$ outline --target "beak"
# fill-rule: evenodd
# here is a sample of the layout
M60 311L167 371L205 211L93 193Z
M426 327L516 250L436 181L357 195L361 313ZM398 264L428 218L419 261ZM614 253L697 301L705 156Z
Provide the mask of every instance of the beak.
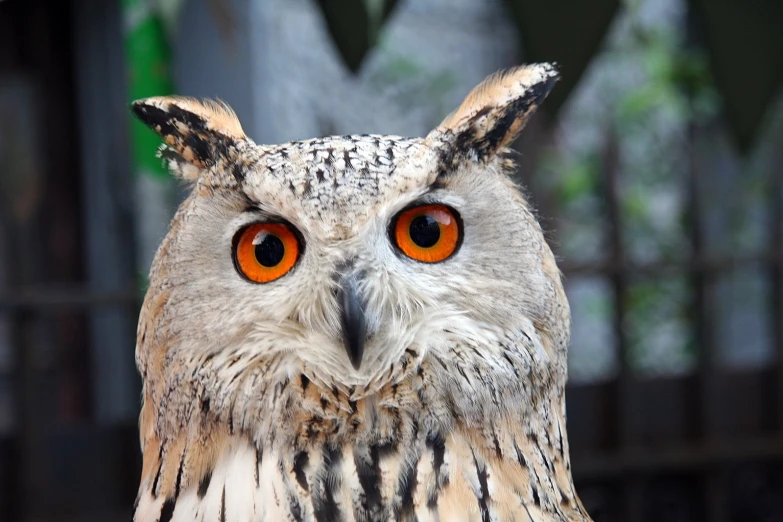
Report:
M358 370L361 364L367 330L365 315L361 299L357 291L358 281L357 276L351 275L341 278L338 295L341 311L343 342L349 358L354 368Z

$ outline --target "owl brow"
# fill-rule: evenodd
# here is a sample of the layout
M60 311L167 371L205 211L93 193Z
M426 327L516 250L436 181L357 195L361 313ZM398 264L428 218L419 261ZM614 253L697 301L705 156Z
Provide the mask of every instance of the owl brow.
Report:
M287 219L280 214L263 208L260 204L254 201L246 195L244 195L246 205L241 212L243 214L249 214L259 219L256 220L268 223L283 223L294 227L293 229L302 244L304 244L304 240L296 227Z
M430 183L424 195L427 195L435 191L447 188L448 184L447 181L447 177L445 176L438 175L432 183Z
M259 203L252 199L249 195L242 191L238 191L239 198L242 198L244 204L244 208L242 209L242 213L254 213L263 212L263 210L260 206Z
M254 206L246 207L242 212L242 214L249 214L259 218L265 222L288 222L278 214L273 213L263 209L256 205Z
M425 190L418 196L415 199L412 203L414 204L429 203L437 202L439 198L438 199L439 192L449 189L449 184L450 178L447 176L437 176L435 180L425 187Z

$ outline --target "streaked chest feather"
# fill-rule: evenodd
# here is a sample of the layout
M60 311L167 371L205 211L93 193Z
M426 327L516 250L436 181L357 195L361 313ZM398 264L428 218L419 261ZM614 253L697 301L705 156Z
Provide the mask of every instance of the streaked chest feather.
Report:
M190 393L184 386L169 387L198 407L166 415L166 410L145 401L141 422L144 452L144 467L135 522L229 522L290 520L319 522L366 521L588 521L571 482L562 396L549 371L538 371L524 359L545 352L537 349L521 350L521 340L496 345L500 355L490 368L467 358L471 346L454 346L448 359L432 355L410 368L406 378L361 399L322 387L301 375L284 381L278 386L254 386L256 370L237 380L233 393L222 393L220 387L203 385L211 394ZM161 430L159 420L176 420ZM245 381L256 394L244 394ZM531 386L548 393L530 393Z
M135 521L184 522L209 521L248 522L285 520L306 522L375 521L549 521L588 520L571 484L567 461L557 448L533 448L529 439L516 441L513 436L502 436L494 441L490 452L475 446L468 436L452 434L446 438L421 433L406 443L334 447L326 444L285 457L275 453L265 454L241 437L231 437L213 469L186 489L176 486L172 495L152 495L162 470L140 494Z

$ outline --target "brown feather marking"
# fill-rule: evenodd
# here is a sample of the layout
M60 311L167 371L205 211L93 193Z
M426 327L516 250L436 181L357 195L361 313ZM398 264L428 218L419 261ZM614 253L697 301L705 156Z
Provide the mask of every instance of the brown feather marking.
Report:
M139 420L139 426L140 446L143 452L145 452L146 447L151 444L155 445L157 450L157 441L155 441L155 413L151 402L145 392L142 397L142 405ZM142 475L146 474L143 471Z
M146 483L151 484L160 467L162 449L157 437L153 432L149 436L142 441L142 456L141 479L142 483ZM144 409L142 409L142 416L144 413Z
M164 445L163 457L157 495L166 498L174 497L176 489L176 481L181 462L185 458L184 454L186 443L186 438L184 435L168 441Z
M434 520L438 520L437 503L437 498L435 495L435 502L430 506L428 500L432 496L428 490L434 487L437 478L433 465L432 449L426 447L416 466L415 477L416 475L416 486L413 492L413 502L416 516L419 521Z
M164 345L160 344L158 337L160 333L159 327L164 310L170 296L168 291L149 291L143 303L141 315L144 319L140 324L136 351L137 365L145 380L150 373L156 374L162 370L163 362L162 357L165 353ZM150 369L150 358L154 360Z
M191 487L201 483L204 478L212 473L219 457L227 451L232 442L225 427L221 425L209 429L205 428L197 430L192 430L188 442L188 448L185 463L185 473L183 479L183 488Z
M471 466L472 461L471 450L464 438L452 434L446 440L446 450L448 455L449 481L443 487L437 500L438 511L441 520L449 520L480 521L479 501L475 491L466 479L463 469L465 465Z
M165 498L176 498L180 492L200 484L208 483L218 457L226 452L231 442L224 427L218 426L212 429L196 430L191 427L190 433L161 443L158 437L153 432L144 442L142 478L142 490L147 483L153 496L161 496ZM146 419L147 415L143 409L142 418Z

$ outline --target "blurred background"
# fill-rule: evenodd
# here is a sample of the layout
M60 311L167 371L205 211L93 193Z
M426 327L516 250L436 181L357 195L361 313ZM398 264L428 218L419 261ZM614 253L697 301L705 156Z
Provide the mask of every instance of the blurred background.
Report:
M130 99L168 93L224 98L238 113L249 136L264 144L322 135L372 132L421 136L438 123L478 81L499 68L530 61L558 60L565 76L518 142L521 182L536 208L563 270L573 313L568 410L573 472L584 503L597 521L783 521L783 202L783 2L774 0L67 0L0 0L0 519L4 521L109 521L130 519L140 468L137 428L140 384L134 365L135 326L150 259L183 192L154 159L158 138L128 117Z

